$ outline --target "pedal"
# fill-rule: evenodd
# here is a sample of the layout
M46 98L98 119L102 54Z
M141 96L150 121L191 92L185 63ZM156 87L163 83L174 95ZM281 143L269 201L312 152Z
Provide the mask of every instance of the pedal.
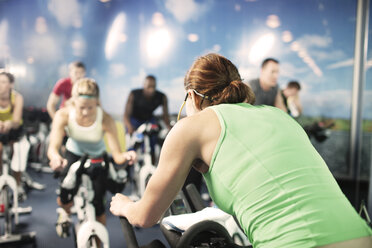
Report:
M22 186L18 186L17 191L18 189L18 201L21 202L25 201L27 199L27 195L23 187Z
M41 169L42 172L51 174L55 171L51 170L53 169L48 166L43 166Z
M42 164L38 162L30 162L29 165L31 168L37 171L41 170L42 168Z
M42 184L34 181L30 183L29 187L34 188L32 189L40 190L40 191L45 189L46 187L46 185L44 184Z
M16 209L14 208L11 209L12 213L13 214L18 213L20 215L30 214L32 211L32 207L30 206L26 207L17 207Z
M3 247L2 245L7 245L7 246L4 247L9 247L8 245L12 245L11 247L19 247L18 245L33 243L35 242L36 236L36 232L33 231L33 232L24 233L20 234L11 234L0 236L0 246Z
M58 236L62 238L66 238L70 236L70 231L71 221L68 215L65 210L61 208L57 208L58 217L56 225L56 232Z

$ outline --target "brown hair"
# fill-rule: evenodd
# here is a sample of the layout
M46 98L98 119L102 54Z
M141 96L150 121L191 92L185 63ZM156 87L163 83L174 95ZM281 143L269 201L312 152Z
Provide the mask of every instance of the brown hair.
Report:
M290 81L289 83L288 81L287 88L296 88L297 90L301 90L301 87L298 81Z
M71 62L69 65L69 68L70 70L75 67L77 68L81 68L85 70L84 71L86 70L85 64L83 62L79 61L73 61L75 62Z
M277 59L271 58L267 58L264 60L263 61L261 65L261 68L264 68L269 62L273 62L274 63L279 64L279 61Z
M236 66L228 59L218 54L212 53L199 57L192 65L185 77L184 82L185 90L194 89L198 92L210 98L213 105L224 103L235 103L246 102L252 104L254 103L255 99L254 93L247 84L243 83Z
M7 77L10 83L14 83L15 79L14 75L8 72L0 72L0 75L3 75Z

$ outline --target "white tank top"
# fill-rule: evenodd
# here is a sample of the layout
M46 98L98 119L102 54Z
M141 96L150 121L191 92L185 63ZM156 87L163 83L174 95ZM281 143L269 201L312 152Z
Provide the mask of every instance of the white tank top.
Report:
M103 112L101 108L97 106L97 111L96 118L95 122L91 125L87 127L81 126L76 122L76 110L74 109L69 113L69 117L68 121L67 130L68 136L73 139L80 142L96 143L98 142L102 139L103 135L102 124L103 116Z

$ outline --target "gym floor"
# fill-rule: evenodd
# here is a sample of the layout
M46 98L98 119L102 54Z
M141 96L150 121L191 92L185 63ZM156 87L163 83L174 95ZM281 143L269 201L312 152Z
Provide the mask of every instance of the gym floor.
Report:
M74 242L72 234L69 238L63 239L58 237L55 230L55 224L57 217L56 210L57 206L56 201L56 190L58 187L58 181L50 174L40 172L36 172L32 169L28 169L29 174L35 181L47 185L43 191L32 190L28 192L28 197L26 201L19 204L23 207L28 206L32 206L33 210L31 214L20 216L20 223L16 228L16 233L31 231L36 231L36 243L38 248L67 248L74 247ZM107 207L106 211L107 215L107 227L110 237L110 247L115 248L125 248L126 246L120 223L118 218L109 212L109 202L112 194L107 193ZM150 243L153 239L158 239L168 246L158 226L146 229L137 229L135 230L139 245L144 245ZM347 180L337 180L344 193L353 204L354 201L355 189L355 183ZM368 182L361 182L359 199L366 199L368 190ZM25 245L21 246L3 246L8 248L17 247L33 247L30 245ZM124 191L125 194L129 194L130 186L127 185ZM4 220L0 217L1 230Z
M57 206L56 201L56 190L58 187L58 180L53 178L52 174L37 172L29 168L29 173L33 180L46 185L46 188L42 191L32 190L28 192L28 196L26 201L20 203L20 207L32 206L32 214L20 216L19 220L20 224L16 227L16 233L31 231L36 231L36 243L38 248L67 248L74 247L73 235L65 239L58 237L55 230L55 223L57 219L57 215L56 210ZM124 238L118 217L112 215L109 211L109 202L111 198L111 194L107 192L107 207L106 211L107 215L107 227L109 234L111 248L125 248L126 246ZM158 226L146 229L137 229L135 230L139 245L144 245L149 243L156 238L167 244ZM30 245L25 245L21 246L4 246L7 247L33 247ZM3 220L1 217L0 222L1 228L2 230ZM128 190L127 188L124 193Z

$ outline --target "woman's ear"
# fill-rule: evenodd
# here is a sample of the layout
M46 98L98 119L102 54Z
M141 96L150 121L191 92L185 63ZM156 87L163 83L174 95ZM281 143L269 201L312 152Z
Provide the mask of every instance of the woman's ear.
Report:
M200 111L200 97L196 97L196 95L194 91L192 90L188 90L189 97L192 102L194 109Z

